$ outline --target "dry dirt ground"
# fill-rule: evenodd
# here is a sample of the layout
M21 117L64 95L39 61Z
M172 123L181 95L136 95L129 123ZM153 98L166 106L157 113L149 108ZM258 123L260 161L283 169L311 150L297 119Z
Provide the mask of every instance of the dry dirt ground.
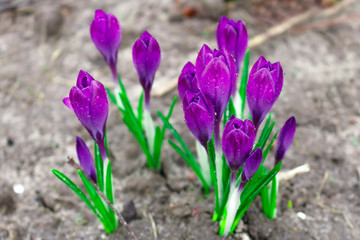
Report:
M89 25L97 8L110 11L118 17L123 29L123 40L119 53L118 67L132 101L136 102L141 91L132 62L131 49L133 42L146 29L158 40L162 50L162 62L156 77L155 90L178 76L184 64L190 60L194 62L197 52L204 43L216 48L215 32L218 20L224 9L220 1L209 1L205 4L196 2L198 10L193 18L184 18L180 13L185 1L148 1L144 0L102 1L21 1L18 10L0 12L0 223L0 239L52 240L57 239L130 239L122 227L110 236L105 234L99 222L79 199L62 183L51 174L50 169L55 168L71 176L76 183L81 183L76 174L65 162L67 156L75 156L75 135L81 136L92 147L92 141L75 117L61 102L74 84L79 70L83 69L108 86L112 86L110 72L89 37ZM360 51L360 2L355 1L342 10L321 20L342 19L334 24L319 24L314 27L291 31L271 39L252 50L250 65L261 55L272 61L280 61L285 72L285 82L282 94L273 109L279 127L291 114L296 116L298 125L295 140L283 163L283 169L291 169L305 163L310 165L311 171L283 183L280 188L278 219L269 221L261 212L259 198L251 206L231 239L359 239L360 209L359 163L360 151ZM161 176L145 167L145 159L136 143L123 124L116 109L112 105L108 122L108 136L110 148L115 157L113 163L116 205L120 210L127 201L133 200L139 217L129 224L140 239L155 239L154 228L158 239L221 239L217 236L218 226L211 219L213 196L205 197L202 192L200 182L192 179L193 174L180 157L165 142L162 157L164 170ZM267 28L252 11L249 1L235 4L229 9L228 17L245 19L251 38ZM194 140L184 124L181 106L178 102L171 121L191 145ZM167 111L173 96L178 92L174 90L163 96L152 99L153 110ZM15 194L12 188L18 184L24 186L23 194ZM8 1L0 1L1 8ZM287 206L291 200L293 207Z

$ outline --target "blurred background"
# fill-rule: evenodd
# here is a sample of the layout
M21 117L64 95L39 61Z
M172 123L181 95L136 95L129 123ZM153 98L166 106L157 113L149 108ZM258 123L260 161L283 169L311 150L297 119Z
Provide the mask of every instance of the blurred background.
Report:
M148 30L158 41L162 50L162 61L153 86L153 109L166 110L177 93L176 82L182 68L187 61L195 61L198 51L205 42L212 48L217 48L215 33L218 21L222 15L245 21L249 35L250 67L261 55L272 61L281 61L285 74L283 92L273 108L278 129L291 114L296 117L298 126L293 144L283 162L283 170L289 170L308 162L311 171L296 176L281 183L277 219L269 220L262 214L259 198L251 206L231 239L357 239L360 233L360 146L360 2L356 0L247 0L233 1L211 0L120 0L89 1L51 0L0 0L0 239L130 239L122 228L110 236L105 235L99 222L79 199L62 183L51 174L50 169L55 168L71 176L75 183L81 183L74 171L66 163L67 156L75 157L75 137L80 136L92 147L92 141L73 113L64 106L62 101L76 81L77 74L81 68L109 87L113 86L111 73L90 38L89 27L96 9L112 12L118 18L123 30L123 38L118 56L118 68L131 99L135 104L141 92L131 54L132 45L144 30ZM107 125L110 149L114 156L113 162L116 205L126 215L130 225L140 239L219 239L217 224L211 221L213 196L205 197L201 191L201 185L184 161L165 142L162 156L164 172L160 175L148 170L145 165L146 160L136 142L122 123L117 109L112 105ZM171 121L191 146L193 138L184 123L181 105L178 101Z

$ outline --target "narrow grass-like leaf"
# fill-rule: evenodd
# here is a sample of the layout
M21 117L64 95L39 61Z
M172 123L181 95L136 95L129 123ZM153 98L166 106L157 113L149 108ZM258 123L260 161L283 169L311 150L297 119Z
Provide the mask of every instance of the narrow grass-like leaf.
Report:
M270 219L274 219L276 216L276 207L277 199L278 187L278 183L275 175L271 183L270 201L269 216Z
M236 115L236 111L234 105L234 103L232 98L231 96L228 104L225 110L224 114L223 125L225 126L226 124L229 120L232 115Z
M103 162L99 148L96 142L94 142L95 161L95 165L97 177L97 183L99 187L100 191L104 191L104 178L103 174L104 174L103 166Z
M159 126L156 126L155 130L154 143L154 148L153 157L154 163L153 161L154 167L158 170L160 170L160 159L161 147L163 140L163 131L161 131Z
M143 99L144 95L143 92L142 92L139 99L138 108L138 121L140 126L142 126L142 121L143 105Z
M96 209L92 204L90 201L82 191L78 188L76 184L71 181L67 176L57 170L53 169L51 170L53 173L53 174L63 182L80 197L80 198L93 212L102 222L102 216L100 216Z
M175 138L180 144L182 148L188 156L194 159L196 159L195 158L186 144L183 140L180 135L170 123L168 119L164 117L164 116L161 112L157 111L158 114L161 119L164 123L167 129L172 133Z
M270 208L269 198L269 194L268 187L264 187L261 191L260 195L261 199L262 209L265 215L268 216Z
M198 164L195 159L190 157L176 144L170 140L168 140L169 143L172 148L184 159L195 173L199 178L203 185L204 191L206 195L207 193L208 195L210 186L207 183L204 177Z
M248 80L249 59L250 54L250 50L249 48L246 52L243 64L241 81L240 86L239 93L241 101L240 115L240 119L244 120L244 112L246 101L246 91Z
M279 129L278 129L271 141L268 145L263 154L263 161L265 160L274 142L278 135L279 131Z
M110 89L106 88L106 90L110 100L116 105L117 104L115 95L112 93Z
M216 170L215 161L216 156L215 152L214 141L212 140L207 142L207 149L209 157L210 165L210 173L212 181L214 186L215 204L213 216L212 220L215 221L219 220L219 219L221 216L219 202L219 198L217 180Z
M81 171L82 170L78 170L78 173L83 182L86 189L90 197L93 202L95 207L99 212L102 216L101 220L104 226L106 232L109 233L113 232L115 229L115 225L117 225L112 222L112 219L110 215L109 216L108 208L105 206L103 201L97 193L95 189L92 185L87 179Z
M112 162L108 161L108 165L106 175L106 196L112 205L114 203L113 194L113 189L112 172L111 163ZM109 207L108 206L108 211L113 223L117 223L117 218L114 211ZM117 227L116 225L115 229Z
M257 195L259 194L261 190L269 184L269 183L279 171L281 168L281 163L278 164L278 165L274 167L271 171L257 179L252 179L251 181L255 180L251 187L252 190L246 188L249 186L245 186L245 188L241 197L241 204L237 212L237 214L230 232L230 234L234 231L238 223L243 215ZM264 169L260 169L257 171L261 171ZM261 164L261 168L265 168L262 166Z
M160 170L161 165L160 160L161 155L161 151L163 140L165 136L166 128L166 126L165 123L160 132L160 127L157 131L158 125L155 130L154 150L153 158L154 160L154 164L157 169ZM177 98L175 97L174 97L168 113L166 117L166 118L168 122L172 114Z
M264 127L263 128L260 136L257 143L256 144L254 148L255 149L259 147L260 147L261 142L263 142L263 140L269 127L271 122L272 114L269 114L266 122L265 123Z

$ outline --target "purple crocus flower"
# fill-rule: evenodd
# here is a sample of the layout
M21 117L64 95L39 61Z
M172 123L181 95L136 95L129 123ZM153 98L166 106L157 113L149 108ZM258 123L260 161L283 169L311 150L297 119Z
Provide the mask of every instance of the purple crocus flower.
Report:
M274 63L272 64L265 59L264 57L260 57L251 70L249 77L247 88L247 99L249 107L252 120L257 129L279 96L281 92L283 84L283 71L281 66L279 62Z
M293 139L296 129L296 120L294 116L292 116L286 121L280 131L278 140L277 145L275 151L275 166L283 159L288 149L292 143Z
M236 63L236 72L239 73L241 63L245 55L247 47L248 41L248 36L246 28L244 22L240 20L237 23L233 20L229 20L226 16L222 16L219 22L217 29L217 41L219 49L225 49L230 52L235 59Z
M188 91L184 94L183 103L183 108L185 117L185 121L189 129L197 140L207 149L207 142L211 140L212 135L212 131L214 126L214 112L212 104L199 93L195 93Z
M145 104L148 110L149 109L150 99L150 91L152 87L155 75L156 72L160 64L161 56L161 52L160 47L156 39L151 36L146 30L141 36L135 43L132 50L133 59L134 65L137 71L139 78L141 84L144 90L145 94Z
M200 51L196 60L196 75L199 82L199 87L202 92L214 87L215 85L222 86L222 88L227 87L226 91L221 94L217 98L223 97L222 102L225 102L225 108L230 97L228 93L233 94L236 88L236 80L237 76L236 69L235 60L227 50L211 50L205 43ZM209 79L204 80L206 81L201 80L204 74L204 71L212 65L213 60L217 61L221 60L222 64L222 67L226 66L229 73L229 79L225 78L219 74L212 77L211 85L208 83ZM212 96L213 101L215 101L214 96ZM212 80L216 78L216 81ZM217 112L217 108L215 111Z
M106 13L99 9L95 11L95 15L94 19L91 24L90 31L91 38L98 49L111 69L116 86L118 86L117 75L117 67L116 69L117 59L118 49L119 49L122 37L122 30L116 17L110 13Z
M257 148L250 154L245 163L241 177L242 181L243 182L247 182L251 179L258 169L263 159L263 156L261 148Z
M99 147L101 154L104 160L106 158L106 154L104 142L106 123L108 115L108 103L107 94L104 86L100 82L93 79L93 77L86 72L81 70L79 73L76 85L70 91L69 96L63 99L64 104L70 109L73 110L78 119L87 130L92 137L97 143Z
M79 137L76 137L76 149L78 158L81 166L85 172L95 183L97 182L97 178L95 168L94 161L90 152L87 146L83 140Z
M200 91L197 80L195 72L195 66L190 62L188 62L184 67L179 77L178 84L178 88L180 99L182 100L184 96L186 91L190 91L194 93L199 93Z
M234 172L238 171L239 169L244 163L252 150L256 135L256 130L252 122L247 119L243 122L241 119L235 118L232 116L225 126L223 134L222 145L222 149L226 160L230 169Z

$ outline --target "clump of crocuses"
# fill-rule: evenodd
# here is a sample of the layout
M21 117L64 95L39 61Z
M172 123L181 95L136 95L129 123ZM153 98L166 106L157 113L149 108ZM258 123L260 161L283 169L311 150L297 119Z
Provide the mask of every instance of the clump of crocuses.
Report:
M81 198L99 219L102 223L106 232L111 234L118 226L118 220L116 215L110 208L101 198L86 175L94 182L105 195L112 204L113 202L113 191L111 171L111 164L107 155L106 124L109 110L108 99L105 88L100 82L94 79L91 75L84 71L80 71L77 80L76 85L70 89L69 97L64 97L63 102L68 108L74 112L76 116L87 131L94 141L95 156L94 160L89 149L84 141L80 137L76 137L76 148L77 154L82 170L77 171L84 185L89 197L84 194L80 188L65 175L54 169L51 171Z
M90 29L91 37L95 45L103 56L110 68L115 82L115 87L113 92L107 88L108 96L118 108L122 114L122 119L141 147L146 157L149 168L154 168L160 171L161 167L161 150L165 132L165 127L155 126L151 115L150 106L150 101L151 91L155 77L161 61L161 50L157 41L148 31L144 31L142 35L134 42L132 53L134 66L138 74L139 81L143 89L143 93L140 97L137 109L133 107L127 95L126 91L116 67L118 51L121 40L121 28L118 21L115 16L110 13L106 14L101 10L96 10L94 19ZM175 103L175 97L168 114L168 118L170 117ZM145 104L145 109L143 106L143 100Z
M238 22L222 17L219 23L217 31L217 39L219 50L213 50L205 44L200 50L194 66L191 62L186 63L180 75L178 82L178 91L183 104L185 122L196 140L197 159L186 145L179 134L164 116L160 116L179 144L169 140L170 145L182 156L198 176L203 185L205 193L209 193L210 186L214 186L215 202L213 221L219 221L220 228L219 235L226 236L231 234L254 198L261 193L262 203L267 195L267 206L263 206L265 214L270 218L275 217L273 213L276 209L276 198L275 194L269 196L268 187L275 187L277 193L276 175L280 169L282 160L293 139L296 127L295 117L291 117L281 129L275 153L275 165L270 171L265 168L263 164L279 132L271 133L276 123L271 118L270 110L280 95L283 84L283 71L279 62L271 63L261 56L256 62L249 73L249 51L247 47L248 38L245 25L240 19ZM246 100L250 113L246 118L244 113ZM268 114L268 118L260 132L261 124ZM238 91L236 81L240 75L240 87ZM221 132L221 122L225 129ZM275 199L275 206L274 201L269 204L270 199ZM272 205L271 210L265 208Z

